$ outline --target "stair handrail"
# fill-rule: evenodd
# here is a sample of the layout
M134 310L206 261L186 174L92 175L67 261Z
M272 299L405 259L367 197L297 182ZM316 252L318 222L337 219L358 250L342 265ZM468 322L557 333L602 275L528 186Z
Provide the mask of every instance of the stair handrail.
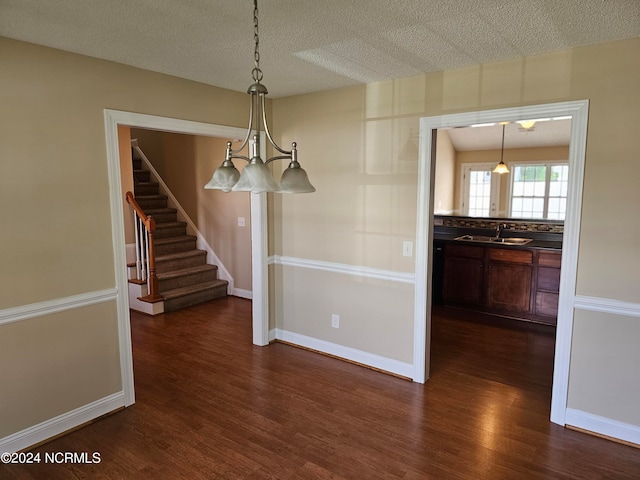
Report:
M136 215L135 229L136 231L136 266L138 275L140 279L147 282L148 290L148 295L140 299L150 302L157 302L164 299L159 293L159 284L156 272L155 260L154 237L154 233L156 229L156 224L151 215L147 215L137 202L133 193L128 191L125 196L127 202L133 209Z

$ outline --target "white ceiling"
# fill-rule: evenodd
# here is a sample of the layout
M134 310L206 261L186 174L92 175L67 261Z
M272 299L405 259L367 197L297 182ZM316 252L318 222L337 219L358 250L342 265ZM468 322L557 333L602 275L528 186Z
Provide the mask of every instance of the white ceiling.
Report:
M533 127L527 130L517 123L510 123L505 126L505 136L504 149L561 146L568 146L570 142L571 119L550 120L546 119L535 123ZM455 128L447 130L453 145L456 151L500 149L502 144L502 125L495 125L490 126Z
M591 44L640 36L640 0L259 0L260 52L264 81L272 98L312 92L504 60ZM252 83L253 53L253 1L247 0L0 0L0 35L142 68L243 92ZM569 145L570 121L538 123L532 132L523 132L514 125L507 126L505 148L550 145ZM451 140L457 150L500 148L501 127L450 129Z
M640 36L640 0L259 0L261 68L272 98L311 92L509 59L590 44ZM0 35L134 66L243 92L252 81L253 55L253 1L242 0L0 0Z

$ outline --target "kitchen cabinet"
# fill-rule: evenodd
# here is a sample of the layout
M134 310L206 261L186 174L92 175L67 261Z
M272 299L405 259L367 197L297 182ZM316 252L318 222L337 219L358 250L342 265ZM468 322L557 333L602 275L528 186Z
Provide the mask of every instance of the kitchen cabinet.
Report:
M443 298L445 302L449 302L475 305L481 303L483 298L484 270L484 247L464 245L448 244L445 253L443 288Z
M539 253L537 265L537 273L535 293L535 314L539 316L546 317L541 320L546 323L554 323L555 325L558 311L558 305L560 278L561 252L556 252L545 251Z
M443 297L445 304L461 306L486 312L509 316L516 318L550 324L556 323L559 287L561 252L535 249L499 247L450 243L446 246L445 254L443 288Z
M495 248L487 248L488 258L487 307L517 312L526 312L530 310L532 268L532 252L528 250L511 250Z

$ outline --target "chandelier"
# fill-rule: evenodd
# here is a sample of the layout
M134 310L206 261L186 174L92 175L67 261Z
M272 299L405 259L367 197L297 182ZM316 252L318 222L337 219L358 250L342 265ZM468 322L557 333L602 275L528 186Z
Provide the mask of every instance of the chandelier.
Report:
M265 109L265 97L268 91L265 85L261 83L263 75L260 65L257 0L254 0L254 67L252 71L253 84L248 88L247 92L251 97L249 125L246 135L241 145L236 149L232 149L232 141L227 142L225 159L214 173L210 181L205 185L205 189L218 189L225 192L234 191L249 191L255 193L267 192L286 193L310 193L316 191L304 170L297 161L297 143L292 141L291 150L285 150L276 144L268 127ZM275 181L267 165L276 160L290 160L289 166L284 170L279 184ZM260 155L260 141L262 131L271 145L280 154L268 159L264 163ZM239 159L248 162L241 175L233 163L233 159ZM248 143L250 157L239 155Z

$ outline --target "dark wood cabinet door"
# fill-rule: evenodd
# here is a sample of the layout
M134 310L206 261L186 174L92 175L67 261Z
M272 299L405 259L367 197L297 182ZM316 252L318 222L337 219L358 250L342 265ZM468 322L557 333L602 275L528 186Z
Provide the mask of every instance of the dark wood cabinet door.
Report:
M535 314L542 317L541 322L556 324L558 310L561 258L561 253L551 252L540 252L538 264L535 300Z
M484 268L482 259L457 257L447 256L444 268L444 275L443 294L444 300L448 302L480 305L482 301Z
M496 262L489 263L489 276L487 292L487 302L489 307L498 309L521 312L530 311L532 265Z

